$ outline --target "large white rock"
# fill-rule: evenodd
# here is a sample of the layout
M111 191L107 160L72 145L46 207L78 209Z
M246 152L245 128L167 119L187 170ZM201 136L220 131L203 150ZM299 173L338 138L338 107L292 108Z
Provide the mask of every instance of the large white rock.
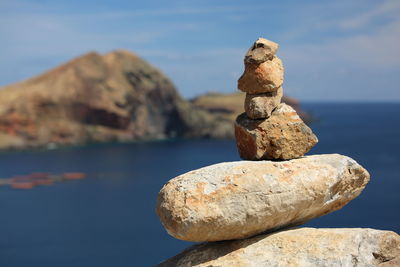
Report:
M159 192L157 204L157 212L162 223L170 235L182 240L199 242L204 241L214 241L245 238L267 231L288 226L298 225L315 218L339 209L360 194L369 180L369 175L366 170L349 157L336 154L329 155L316 155L288 161L277 162L271 161L244 161L220 163L186 173L169 181Z
M324 267L377 266L381 267L400 266L400 236L394 232L369 229L324 229L302 228L279 232L267 235L261 235L249 239L232 241L218 242L197 245L170 259L158 265L160 267L192 267L229 266L234 267L238 266L255 267L265 266L294 267Z

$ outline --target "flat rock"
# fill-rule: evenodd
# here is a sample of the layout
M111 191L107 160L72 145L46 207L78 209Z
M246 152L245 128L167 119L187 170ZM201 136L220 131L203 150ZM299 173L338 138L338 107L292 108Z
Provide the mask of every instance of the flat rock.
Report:
M268 93L256 94L246 94L245 103L245 111L247 116L252 119L263 119L267 118L271 116L272 112L281 102L283 95L283 88L281 87L276 91Z
M242 91L250 94L254 94L270 92L276 91L283 84L284 76L284 69L281 61L278 57L274 56L271 60L266 61L260 64L245 63L245 68L244 72L238 81L238 88Z
M245 62L259 64L272 59L276 53L279 47L280 46L276 43L271 41L264 38L258 38L248 51L245 56Z
M395 266L400 266L400 236L394 232L371 229L352 228L334 229L301 228L264 235L257 236L249 239L199 244L192 247L178 255L158 265L160 267L184 267L195 266L199 267L220 266L244 266L248 267L269 266L285 267L290 266L315 266L319 267L354 266L378 266L382 267Z
M241 158L248 160L273 159L288 159L299 158L309 151L318 141L317 137L313 134L310 128L303 122L294 109L287 105L282 103L273 111L270 117L266 119L254 120L247 117L245 112L238 116L235 123L235 134L238 150Z
M300 159L281 162L265 161L243 161L220 163L186 173L171 180L163 187L159 193L157 203L157 213L162 223L169 234L178 239L197 242L225 240L247 238L263 232L300 224L339 209L360 194L369 180L369 175L366 170L349 157L336 154L308 156Z

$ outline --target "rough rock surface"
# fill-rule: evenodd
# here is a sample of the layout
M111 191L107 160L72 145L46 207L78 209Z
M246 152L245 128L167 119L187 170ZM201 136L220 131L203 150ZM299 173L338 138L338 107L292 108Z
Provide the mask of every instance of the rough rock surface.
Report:
M316 155L283 162L263 161L242 161L222 163L213 165L186 173L171 180L162 188L158 196L157 207L157 212L162 223L170 235L182 240L201 242L246 238L265 231L301 224L307 221L339 209L359 195L369 181L369 175L366 170L350 158L336 154L329 155Z
M264 62L268 60L271 60L276 53L279 47L280 46L276 43L271 41L263 38L258 38L256 41L248 51L245 56L245 62L259 64Z
M249 239L201 244L193 246L180 254L158 265L160 267L180 267L239 266L248 267L271 266L284 267L313 266L317 267L356 266L377 266L381 267L390 266L400 266L400 236L394 232L370 229L351 228L333 229L300 228L264 235L257 236Z
M103 55L93 52L82 56L43 74L25 81L0 88L0 148L25 147L43 146L49 144L74 144L86 142L107 141L117 140L121 141L166 138L175 136L192 137L230 137L233 131L231 121L225 118L197 108L187 101L181 98L171 81L158 70L137 56L127 51L116 51Z
M243 113L243 104L245 100L246 93L240 91L233 93L226 94L218 93L207 93L203 95L198 96L190 100L193 105L198 108L209 112L215 114L222 116L230 120L232 124L232 129L237 116ZM300 102L296 99L284 95L282 98L282 102L287 104L294 108L303 121L308 124L313 120L311 115L302 110ZM232 138L234 135L234 131L232 131Z
M270 92L276 91L283 84L284 76L284 69L281 61L278 57L274 56L272 60L266 61L260 64L245 63L245 68L244 72L238 81L238 88L242 91L250 94L254 94Z
M267 118L271 116L272 112L281 102L283 94L283 89L281 86L277 91L268 93L258 94L246 94L245 103L245 111L247 116L252 119L263 119Z
M311 130L300 118L297 114L294 109L287 105L282 103L273 111L271 116L267 119L253 120L248 118L245 113L238 116L235 125L235 131L236 141L240 156L243 159L249 160L272 159L291 159L301 157L311 149L318 141L317 137L313 134Z

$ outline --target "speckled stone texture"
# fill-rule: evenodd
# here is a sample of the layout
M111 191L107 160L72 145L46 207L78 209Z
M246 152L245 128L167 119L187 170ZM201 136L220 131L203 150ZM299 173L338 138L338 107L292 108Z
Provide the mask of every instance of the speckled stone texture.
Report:
M284 76L284 69L281 61L278 57L274 56L272 60L268 60L260 64L256 64L250 63L245 62L245 68L244 72L238 81L238 87L241 91L252 94L271 92L276 91L283 84Z
M253 237L249 239L201 244L193 246L180 254L158 265L160 267L205 267L216 266L249 267L269 266L284 267L303 267L309 266L318 267L355 266L378 267L400 266L400 236L394 232L360 228L328 229L302 228Z
M268 60L271 60L276 53L279 47L280 46L276 43L271 41L263 38L258 38L255 42L246 53L244 61L250 63L259 64L264 62Z
M283 103L281 103L272 113L270 117L266 119L254 120L247 117L245 112L238 116L235 123L235 134L237 147L241 158L247 160L278 159L284 160L298 158L302 156L310 150L318 141L317 137L313 133L311 129L304 123L293 108Z
M157 203L157 214L168 233L178 239L197 242L208 241L215 241L246 238L267 231L300 224L339 209L359 195L369 181L369 175L366 170L350 158L336 154L329 155L316 155L283 162L261 161L244 161L220 163L186 173L171 180L163 187L159 193Z
M283 88L281 87L276 91L268 93L256 94L246 94L245 103L244 107L247 116L252 119L264 119L270 117L274 109L278 107L281 102L283 95Z

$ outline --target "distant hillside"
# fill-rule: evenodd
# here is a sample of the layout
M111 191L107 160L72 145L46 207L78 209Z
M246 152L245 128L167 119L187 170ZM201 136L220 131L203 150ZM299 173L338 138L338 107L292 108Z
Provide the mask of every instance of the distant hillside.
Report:
M38 76L19 83L0 88L0 148L24 148L60 144L64 145L91 142L161 139L171 137L200 137L221 138L233 136L232 122L223 116L199 108L181 98L171 81L158 70L137 56L127 51L117 51L102 55L94 52L86 54Z
M206 111L222 116L232 121L234 121L238 115L244 112L244 107L245 93L241 92L228 94L212 93L208 93L204 95L199 96L191 100L191 103L195 106ZM301 110L299 102L295 99L290 97L284 96L281 101L293 107L304 121L308 124L311 120L310 115Z

